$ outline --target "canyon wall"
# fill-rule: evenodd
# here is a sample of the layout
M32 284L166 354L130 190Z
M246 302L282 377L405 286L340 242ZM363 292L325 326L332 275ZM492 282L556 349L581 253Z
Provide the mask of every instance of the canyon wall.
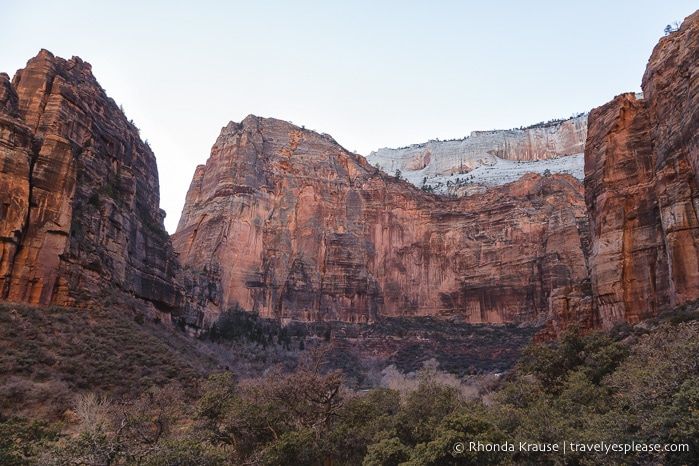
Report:
M485 187L506 184L519 178L528 172L568 173L583 179L582 157L568 158L583 153L587 132L587 114L566 120L543 123L526 128L506 130L475 131L464 139L444 141L434 140L397 149L383 148L368 154L367 159L371 165L375 165L391 175L400 170L402 176L416 186L430 185L443 195L447 193L447 182L451 185L466 182L481 185Z
M608 327L623 321L635 322L656 314L664 308L699 298L699 12L686 19L679 30L661 39L652 54L642 81L644 99L631 94L620 95L608 104L592 111L585 155L585 189L593 243L590 265L595 310L602 325Z
M78 58L63 60L43 50L12 78L0 72L0 291L2 299L40 304L89 305L107 301L115 291L138 300L167 319L173 314L195 328L205 328L223 311L238 308L281 320L333 320L369 323L383 316L441 315L476 323L508 322L548 326L541 338L557 335L568 323L579 322L586 329L642 320L670 307L699 297L699 12L687 18L680 29L663 38L653 52L643 79L644 97L626 93L590 113L589 128L579 120L520 131L542 131L542 144L506 142L482 155L512 164L580 150L578 138L585 132L585 187L572 176L528 174L513 183L470 191L465 198L436 197L379 170L362 157L345 150L332 139L279 120L251 116L223 128L206 164L197 168L173 242L163 228L155 158L132 124L98 85L88 64ZM437 159L423 151L415 163L423 170ZM464 141L495 137L490 132L474 134Z
M113 289L143 300L166 313L182 305L182 296L176 278L179 267L163 223L164 213L159 207L159 188L155 157L148 146L141 141L138 130L125 116L113 100L108 98L93 76L90 65L75 57L70 60L55 57L48 51L43 50L10 80L7 74L0 74L0 185L2 196L0 207L0 240L3 246L0 261L0 292L3 299L39 304L84 305L101 302Z
M430 315L457 316L469 322L515 322L540 325L550 318L591 316L585 252L589 239L582 184L570 176L527 176L519 181L471 198L453 199L428 194L369 165L365 159L343 149L327 135L320 135L283 121L250 116L240 123L231 123L223 129L205 166L197 167L173 243L185 268L221 280L222 293L218 302L207 304L210 314L237 307L284 320L290 319L370 322L383 315Z

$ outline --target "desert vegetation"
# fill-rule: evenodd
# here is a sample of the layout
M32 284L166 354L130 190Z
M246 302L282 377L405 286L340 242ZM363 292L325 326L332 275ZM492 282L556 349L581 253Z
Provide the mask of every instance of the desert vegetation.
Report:
M3 305L0 318L3 333L0 384L0 465L96 465L217 465L221 464L292 465L609 464L691 464L699 446L699 313L693 303L654 320L584 335L573 325L558 342L525 346L516 365L508 370L445 370L444 355L409 364L385 357L370 377L355 367L363 355L350 341L389 331L420 337L425 342L446 336L436 320L388 320L369 330L337 325L283 329L254 316L231 313L211 333L198 340L171 332L165 325L106 310L74 310ZM457 449L455 445L481 444L558 443L562 441L684 445L686 451L595 452L516 451ZM456 325L451 329L453 341L475 338L474 345L505 337L503 332Z

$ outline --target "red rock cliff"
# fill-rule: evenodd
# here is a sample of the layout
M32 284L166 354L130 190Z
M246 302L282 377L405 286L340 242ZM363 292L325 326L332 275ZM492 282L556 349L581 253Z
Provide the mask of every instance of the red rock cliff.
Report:
M6 74L0 74L0 239L2 246L0 261L0 289L3 299L40 304L71 304L99 300L110 289L115 288L152 303L160 310L170 310L181 300L175 281L177 263L162 222L165 213L159 209L159 190L155 156L139 137L137 128L129 122L112 99L108 98L91 73L91 66L78 58L63 60L43 50L10 80Z
M554 316L559 321L591 316L584 248L589 244L587 221L581 184L569 176L527 176L522 180L467 199L453 199L429 195L370 166L365 159L348 152L331 139L278 120L250 116L239 124L231 123L222 130L206 165L197 168L173 243L184 266L221 280L220 297L207 304L211 319L217 312L236 306L268 316L285 319L371 321L381 315L458 315L472 322L519 322L539 324Z
M634 322L656 314L663 306L676 305L699 297L699 11L686 19L680 29L661 39L651 56L642 83L644 98L637 98L632 94L621 95L608 104L591 112L585 154L585 187L593 245L590 261L594 307L603 326L608 327L622 321Z

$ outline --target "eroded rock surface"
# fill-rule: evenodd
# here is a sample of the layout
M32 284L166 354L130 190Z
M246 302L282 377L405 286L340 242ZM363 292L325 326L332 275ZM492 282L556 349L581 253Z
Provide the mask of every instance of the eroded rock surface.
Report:
M595 309L603 326L608 327L623 321L634 322L656 314L660 309L699 298L699 220L699 12L686 19L679 30L661 39L651 55L642 83L644 99L630 94L621 95L608 104L592 111L585 155L585 186L593 244L590 262Z
M429 195L370 166L364 158L346 151L328 136L307 131L283 121L249 116L240 124L232 123L222 130L206 165L197 168L173 243L185 268L220 278L222 290L220 302L208 304L208 312L214 313L237 306L269 318L369 322L382 315L455 315L471 322L518 322L538 325L553 317L568 317L591 307L584 250L589 244L587 221L581 184L572 177L530 175L517 182L464 200Z
M435 140L396 149L382 148L367 155L368 162L392 175L399 172L401 176L416 186L432 192L459 196L470 195L474 192L483 192L489 187L502 185L516 180L527 173L567 173L583 180L583 154L587 131L587 115L581 115L565 120L553 121L519 129L484 131L475 131L463 139L443 141Z
M0 216L0 239L2 243L0 282L3 299L40 304L87 304L98 301L115 289L151 303L160 311L170 311L183 300L176 281L177 262L163 225L164 212L159 208L159 187L155 158L149 147L141 141L137 128L129 122L114 101L108 98L93 76L89 64L76 57L65 61L44 50L18 71L11 82L6 74L0 74Z
M0 73L0 290L3 299L28 302L87 305L108 297L112 289L150 303L155 310L184 316L188 324L203 329L223 311L236 307L281 319L371 322L382 316L450 315L470 322L548 324L542 338L553 336L572 321L588 328L642 320L669 306L699 299L699 12L687 18L679 30L662 39L654 51L643 79L644 98L626 93L590 113L585 154L585 192L574 177L527 175L518 181L455 199L428 194L371 166L364 158L346 151L327 135L320 135L279 120L251 117L223 128L206 165L197 167L173 244L163 229L155 158L126 117L97 84L88 64L77 58L62 60L43 50L12 78Z

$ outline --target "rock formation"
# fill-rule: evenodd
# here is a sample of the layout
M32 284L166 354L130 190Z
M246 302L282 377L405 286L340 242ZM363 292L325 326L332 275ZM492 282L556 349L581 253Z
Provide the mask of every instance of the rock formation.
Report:
M223 129L206 167L198 167L174 241L185 268L181 269L161 222L164 214L158 207L158 182L154 156L138 135L138 131L97 84L89 65L77 58L62 60L43 50L10 80L6 74L0 75L0 185L4 194L0 211L0 287L3 299L40 304L88 305L109 297L115 290L153 304L153 310L183 316L189 325L202 328L222 311L237 306L266 316L287 319L369 322L382 315L455 315L471 322L517 322L539 324L556 315L573 315L589 306L589 288L583 250L588 241L581 185L570 177L532 175L518 182L469 199L456 200L429 195L370 166L363 158L347 152L327 135L320 135L277 120L252 117Z
M611 103L592 111L590 122L590 134L586 155L586 198L594 244L590 261L596 309L603 323L609 325L626 320L633 322L656 313L658 305L668 302L668 269L658 208L648 113L642 100L637 100L633 93L617 96Z
M595 310L603 326L608 327L623 321L634 322L655 314L663 307L699 298L699 11L686 19L679 30L661 39L651 55L642 83L644 98L638 100L634 94L622 95L590 113L590 125L585 154L585 189L593 244L590 265Z
M370 166L364 158L348 152L326 135L319 135L283 121L249 116L239 124L231 123L223 129L206 164L196 170L173 243L185 267L221 280L221 295L206 307L213 313L237 307L280 319L371 321L382 315L454 315L471 322L518 322L541 325L549 317L590 316L589 285L584 251L589 243L587 221L581 184L572 177L530 175L517 182L471 198L453 199L429 195Z
M159 187L155 158L149 147L141 141L136 127L128 121L114 101L108 97L92 75L90 65L77 58L62 60L43 50L18 71L11 82L7 74L0 74L0 237L3 246L0 261L0 290L3 299L39 304L88 304L104 298L112 288L147 301L163 312L180 305L181 297L176 281L177 262L163 224L164 212L159 209Z
M12 78L0 73L0 290L3 299L39 303L87 305L117 292L145 301L154 312L185 317L183 322L202 329L221 312L235 307L283 320L334 320L369 323L382 316L441 315L482 323L509 322L548 326L541 339L558 334L571 321L588 328L637 321L656 314L664 307L699 299L699 15L695 13L656 46L643 79L644 98L626 93L590 113L585 150L585 191L573 176L528 174L515 182L484 190L474 186L462 187L466 198L434 196L375 168L362 157L345 150L332 139L279 120L251 117L224 127L205 166L197 167L173 243L163 229L155 158L136 128L97 84L88 64L77 58L62 60L43 50ZM538 159L580 150L580 136L587 128L581 119L520 131L483 155L504 161ZM415 169L437 166L429 145L416 147ZM491 140L495 133L477 133L456 145Z
M587 114L565 120L542 123L526 128L506 130L476 131L464 139L445 141L434 140L397 149L383 148L368 155L367 159L371 165L375 165L391 175L400 170L402 176L417 187L425 186L430 190L441 194L468 195L476 186L479 193L488 187L501 185L517 180L526 173L568 173L583 180L583 154L587 131Z

